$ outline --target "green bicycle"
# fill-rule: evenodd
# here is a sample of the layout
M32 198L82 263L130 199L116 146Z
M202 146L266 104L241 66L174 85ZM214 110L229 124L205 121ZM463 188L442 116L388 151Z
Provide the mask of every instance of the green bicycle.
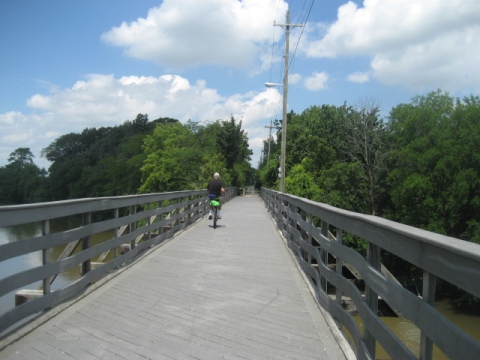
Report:
M219 202L218 198L215 198L210 200L210 206L212 207L213 211L213 228L216 229L217 225L217 215L218 207L220 207L220 200Z

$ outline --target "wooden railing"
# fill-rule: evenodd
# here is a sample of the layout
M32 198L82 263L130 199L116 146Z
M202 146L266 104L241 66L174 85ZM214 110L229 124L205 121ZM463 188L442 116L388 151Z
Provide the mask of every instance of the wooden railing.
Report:
M0 298L12 292L17 292L17 306L0 315L0 334L21 320L55 306L79 294L90 284L133 259L150 247L157 245L172 237L177 232L194 223L205 215L209 205L205 190L197 190L166 193L83 199L36 204L0 207L0 227L15 226L33 223L41 223L42 235L0 245L0 262L15 258L35 252L42 252L43 264L3 277L0 273ZM50 221L74 215L82 215L83 223L80 227L60 232L50 233ZM52 292L51 284L57 275L73 268L81 268L80 274L77 280ZM91 236L105 231L112 231L113 237L96 245L91 245ZM51 263L49 254L53 248L59 246L66 247L61 256L55 261ZM236 196L237 188L228 188L224 202ZM109 252L113 252L110 261L105 261ZM33 283L36 289L31 289ZM30 290L24 291L27 286Z
M449 359L480 359L480 343L465 333L436 310L434 304L436 279L440 278L462 289L476 297L480 297L480 245L428 232L373 216L358 214L272 190L262 189L262 196L267 208L297 259L301 267L311 281L319 302L341 326L345 326L352 336L357 359L374 359L377 341L393 359L432 359L433 342ZM379 297L389 304L421 330L420 351L418 355L413 354L377 316L378 301ZM423 287L422 296L418 296L409 291L381 271L380 253L382 249L401 258L423 270ZM366 258L342 243L342 237L347 233L358 237L368 242L368 253ZM347 265L359 273L366 282L365 297L354 284L342 275L342 267ZM341 304L342 295L350 298L355 304L365 330L363 334L354 320ZM329 266L328 259L334 259L334 265ZM327 285L335 292L327 293Z

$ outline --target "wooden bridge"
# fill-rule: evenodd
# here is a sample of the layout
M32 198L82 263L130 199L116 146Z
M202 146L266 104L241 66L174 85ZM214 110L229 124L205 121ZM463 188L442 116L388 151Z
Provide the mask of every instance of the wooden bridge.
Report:
M262 195L235 197L233 189L228 196L218 228L214 230L205 216L208 202L203 191L195 191L111 198L85 199L35 205L0 207L0 226L22 224L25 220L42 222L42 236L0 245L0 262L33 251L42 251L45 264L0 279L0 297L39 281L43 284L32 299L0 316L0 355L1 359L262 359L374 359L377 340L394 359L432 359L432 344L436 343L449 358L478 359L480 344L438 314L433 305L436 275L452 282L476 296L480 295L480 247L460 240L443 237L373 217L353 213L265 189ZM379 255L381 247L424 269L423 298L416 297L382 273ZM376 316L379 296L420 328L422 333L420 354L415 354L401 343ZM82 227L59 233L50 233L49 220L73 214L85 214ZM344 231L368 240L369 252L367 260L341 244ZM65 270L81 265L82 277L65 287L54 291L49 287L53 278ZM54 262L47 261L50 247L74 243L81 248ZM342 266L358 271L367 286L365 297L342 274ZM354 301L366 330L361 331L340 303L345 295ZM91 245L90 235L114 228L114 238L101 244ZM349 344L340 328L342 323L352 336ZM119 255L118 248L126 242L131 251ZM106 262L105 251L115 251L114 258ZM19 321L29 317L29 323L18 326Z
M212 227L212 222L205 218L161 246L150 251L125 269L114 273L96 285L95 289L72 303L62 311L53 310L37 321L44 323L30 332L12 345L5 348L0 354L1 359L106 359L110 358L131 359L213 359L220 358L241 359L289 358L294 359L345 359L348 348L339 332L329 327L333 323L317 305L308 287L259 197L240 197L224 206L223 216L216 231Z

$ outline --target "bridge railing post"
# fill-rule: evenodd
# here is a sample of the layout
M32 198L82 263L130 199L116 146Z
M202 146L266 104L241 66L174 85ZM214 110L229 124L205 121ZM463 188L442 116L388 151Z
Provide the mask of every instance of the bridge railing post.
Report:
M50 285L51 283L51 277L43 279L43 294L45 295L50 293L51 289ZM42 257L43 265L47 265L49 262L49 257L51 250L51 248L47 248L42 250ZM50 232L50 222L49 220L45 220L43 221L42 222L42 236L48 235Z
M288 236L289 215L290 208L290 204L287 200L283 199L282 200L281 219L282 228L282 232L283 236L284 236L290 240L292 238Z
M91 259L88 259L82 263L82 275L84 275L90 271L91 269ZM92 220L92 216L91 212L88 212L83 214L83 226L87 226L91 224ZM82 251L86 250L91 247L90 246L90 242L91 236L89 235L85 237L81 240L82 246Z
M322 220L321 221L321 234L324 238L328 240L328 231L329 225L326 221ZM328 254L325 249L322 248L320 251L321 258L320 260L326 265L324 266L328 266ZM320 274L320 288L327 293L327 283L326 279L322 276Z
M367 260L370 265L376 270L380 272L381 271L380 258L380 247L374 244L369 242L367 252ZM378 294L366 283L365 295L366 301L369 307L375 315L378 313ZM375 338L368 329L365 325L365 333L364 337L367 348L372 357L375 358L376 348L376 340Z
M292 215L293 212L297 213L297 207L296 207L289 202L288 203L286 215L287 216L285 225L287 234L289 241L291 241L295 243L295 244L299 246L300 245L299 240L300 239L295 239L294 235L289 231L289 227L294 228L296 227L296 223L293 216Z
M149 216L147 218L147 224L149 229L152 223L152 218L153 217ZM148 230L147 234L146 232L147 238L147 240L150 240L151 238L151 230ZM150 202L148 202L147 206L147 210L150 210L151 208L152 203Z
M136 230L136 221L129 223L130 227L130 233L131 233ZM135 215L136 213L136 206L134 205L133 204L130 208L130 212L131 216ZM130 247L132 251L136 246L135 239L132 239L130 243Z
M117 227L115 227L113 231L113 237L114 239L118 238L119 234L119 228ZM119 217L119 208L115 208L114 211L114 219L118 219ZM118 247L115 247L113 251L113 257L116 258L118 257Z
M161 225L158 229L158 233L159 235L163 234L164 230L164 227L162 226ZM157 206L160 210L163 206L163 201L161 200L158 201L158 206ZM159 219L162 220L163 216Z
M336 266L336 273L340 276L342 276L343 268L343 261L337 256L335 260ZM336 240L338 244L342 245L343 241L343 231L337 227L336 232ZM336 301L339 306L342 302L342 298L343 294L341 288L337 287L336 290Z
M301 231L301 236L302 240L306 242L310 245L312 245L312 238L310 234L305 230L303 226L302 225L300 229ZM305 210L301 209L301 215L302 219L305 223L309 223L311 222L310 217ZM308 252L306 252L306 256L305 257L305 252L304 250L302 255L310 266L312 263L312 255Z
M277 228L282 232L281 212L282 205L281 203L282 201L280 197L281 196L276 195L275 198L275 203L274 207L275 211L275 217L277 224Z
M429 305L434 306L435 300L436 276L426 271L424 271L423 274L422 297L424 301L428 303ZM427 336L424 331L421 332L420 347L420 360L431 360L433 357L433 343Z

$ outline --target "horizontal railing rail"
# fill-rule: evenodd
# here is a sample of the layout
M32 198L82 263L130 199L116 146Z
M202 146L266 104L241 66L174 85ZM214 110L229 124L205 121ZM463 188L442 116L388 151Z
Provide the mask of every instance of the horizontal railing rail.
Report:
M5 335L12 326L27 318L75 297L87 287L113 270L127 263L147 249L159 244L172 237L177 232L194 223L205 215L209 208L208 198L205 189L165 193L81 199L54 202L0 207L0 227L20 226L33 223L41 223L41 235L0 245L0 262L14 259L36 252L42 252L42 265L21 269L7 276L0 275L0 299L16 291L17 296L25 290L25 298L0 315L0 334ZM83 220L81 226L58 232L50 232L50 224L53 220L58 221L69 216L81 216ZM78 279L52 292L51 283L60 274L75 268L80 268ZM90 244L92 236L106 231L112 231L112 237L95 245ZM63 252L61 257L53 261L49 255L54 246L67 247L72 245L67 253ZM225 202L236 196L237 188L227 188ZM105 261L111 251L113 254Z
M377 341L393 359L432 359L433 343L451 359L478 359L480 355L480 343L464 332L438 312L434 307L436 278L440 278L462 289L476 297L480 297L480 245L422 230L377 217L346 211L335 207L266 189L262 189L261 195L268 209L303 270L312 283L318 301L341 325L345 326L352 336L357 357L361 359L374 359ZM381 272L380 253L382 249L401 258L423 270L423 281L422 296L417 296ZM377 313L379 296L420 329L420 354L413 354L381 320ZM346 233L356 236L366 241L368 245L367 257L342 244L343 237ZM344 264L354 268L365 280L365 297L354 284L341 274ZM365 329L363 334L353 318L341 304L342 295L348 297L354 302ZM328 258L335 258L335 267L329 266ZM326 291L333 286L335 292L331 294Z

